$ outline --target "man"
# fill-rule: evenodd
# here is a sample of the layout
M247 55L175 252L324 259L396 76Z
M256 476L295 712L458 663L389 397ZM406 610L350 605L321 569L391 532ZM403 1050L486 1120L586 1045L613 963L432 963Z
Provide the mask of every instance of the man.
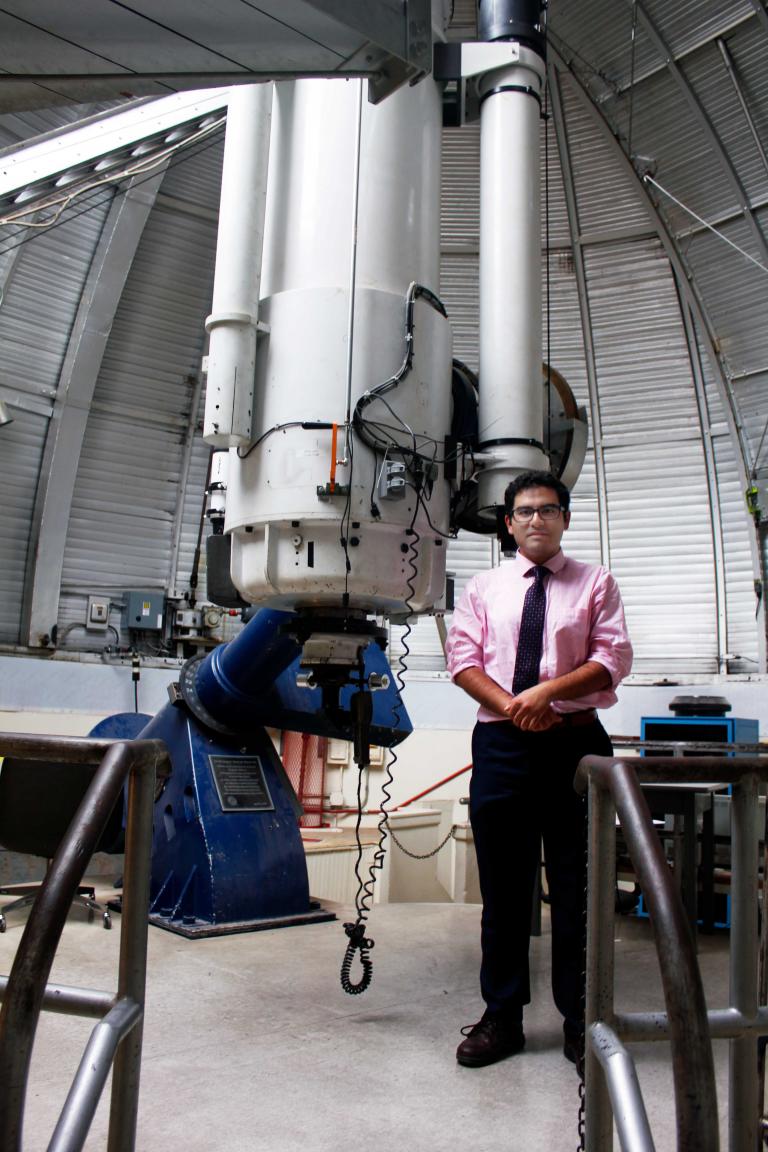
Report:
M524 1047L523 1008L530 1000L528 957L534 885L543 840L551 912L553 997L564 1020L564 1055L580 1067L584 1030L584 936L586 805L573 789L574 772L581 758L589 753L611 755L612 748L595 710L616 703L615 688L630 670L632 657L618 586L608 570L565 557L560 542L570 523L569 490L548 472L525 472L508 485L505 495L506 524L518 546L513 561L471 578L456 608L447 641L447 660L452 679L480 705L472 740L473 769L470 788L470 812L483 902L480 983L487 1010L456 1050L459 1064L482 1067L518 1052Z

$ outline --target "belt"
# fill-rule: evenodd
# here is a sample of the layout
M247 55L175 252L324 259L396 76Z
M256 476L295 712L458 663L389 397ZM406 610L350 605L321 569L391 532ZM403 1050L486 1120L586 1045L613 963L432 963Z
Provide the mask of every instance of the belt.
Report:
M590 725L597 721L597 713L596 709L583 710L564 713L560 713L560 724L557 726L567 726L578 727Z

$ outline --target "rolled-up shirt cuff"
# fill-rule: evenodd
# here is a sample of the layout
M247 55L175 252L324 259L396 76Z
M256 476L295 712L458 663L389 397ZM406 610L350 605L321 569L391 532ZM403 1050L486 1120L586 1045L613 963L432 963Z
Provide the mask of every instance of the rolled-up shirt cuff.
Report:
M460 659L450 665L448 669L451 679L455 682L457 676L468 669L475 668L484 671L483 665L475 660L468 659Z

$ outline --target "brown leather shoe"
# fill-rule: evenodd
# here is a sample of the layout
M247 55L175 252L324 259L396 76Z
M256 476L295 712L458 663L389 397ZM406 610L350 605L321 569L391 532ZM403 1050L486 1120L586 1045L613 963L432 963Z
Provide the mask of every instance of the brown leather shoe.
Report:
M461 1030L467 1036L457 1048L456 1057L459 1064L472 1067L489 1065L521 1051L526 1043L521 1024L515 1023L510 1024L499 1017L486 1014L477 1024Z
M564 1038L563 1053L566 1059L575 1064L578 1075L580 1079L584 1080L585 1048L585 1040L584 1033L580 1031L575 1031L565 1026L564 1031Z

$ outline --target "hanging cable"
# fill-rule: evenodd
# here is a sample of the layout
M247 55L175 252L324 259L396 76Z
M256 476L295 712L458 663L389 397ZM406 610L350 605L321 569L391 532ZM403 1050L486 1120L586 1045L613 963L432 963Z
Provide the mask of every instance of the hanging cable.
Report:
M9 238L9 242L0 247L0 257L23 245L33 241L95 209L119 196L124 196L152 178L155 174L151 173L140 179L134 177L129 187L116 189L111 185L100 186L83 195L85 205L61 215L54 223L50 223L43 232L28 232L28 224L16 224L17 231ZM220 144L219 136L223 134L221 126L212 136L203 143L190 149L189 154L183 154L173 162L168 163L166 172L198 156ZM187 145L187 141L179 143L178 148L180 153ZM15 239L22 233L21 238Z
M367 751L358 766L357 809L355 831L357 854L355 869L358 887L355 899L356 919L344 925L348 941L341 968L340 982L344 991L351 995L362 994L369 986L374 972L370 952L374 946L374 940L366 935L367 922L373 897L377 873L382 870L386 853L386 842L389 832L389 808L392 798L390 789L394 781L393 769L399 759L393 746L386 767L386 775L381 789L382 797L379 807L380 818L377 825L378 841L368 872L368 878L364 879L361 867L363 850L361 833L362 811L362 777ZM421 538L414 527L419 504L418 500L410 527L405 532L409 537L408 558L411 574L406 578L407 593L405 604L408 611L404 633L401 639L402 653L399 657L395 674L397 690L393 710L395 731L402 726L404 675L410 650L407 639L413 629L410 622L418 572L418 547ZM361 689L352 699L361 698L359 707L372 708L371 693L362 691L364 673L362 655L359 666ZM356 983L351 978L351 972L357 952L363 974Z
M227 117L219 117L211 123L202 127L185 140L168 145L152 155L127 164L118 170L89 180L87 178L68 192L54 192L22 207L0 216L0 225L17 224L38 229L45 229L56 223L69 204L86 193L134 176L151 172L180 149L207 137L225 124ZM56 208L52 217L41 221L26 221L25 217L42 211L48 208Z

